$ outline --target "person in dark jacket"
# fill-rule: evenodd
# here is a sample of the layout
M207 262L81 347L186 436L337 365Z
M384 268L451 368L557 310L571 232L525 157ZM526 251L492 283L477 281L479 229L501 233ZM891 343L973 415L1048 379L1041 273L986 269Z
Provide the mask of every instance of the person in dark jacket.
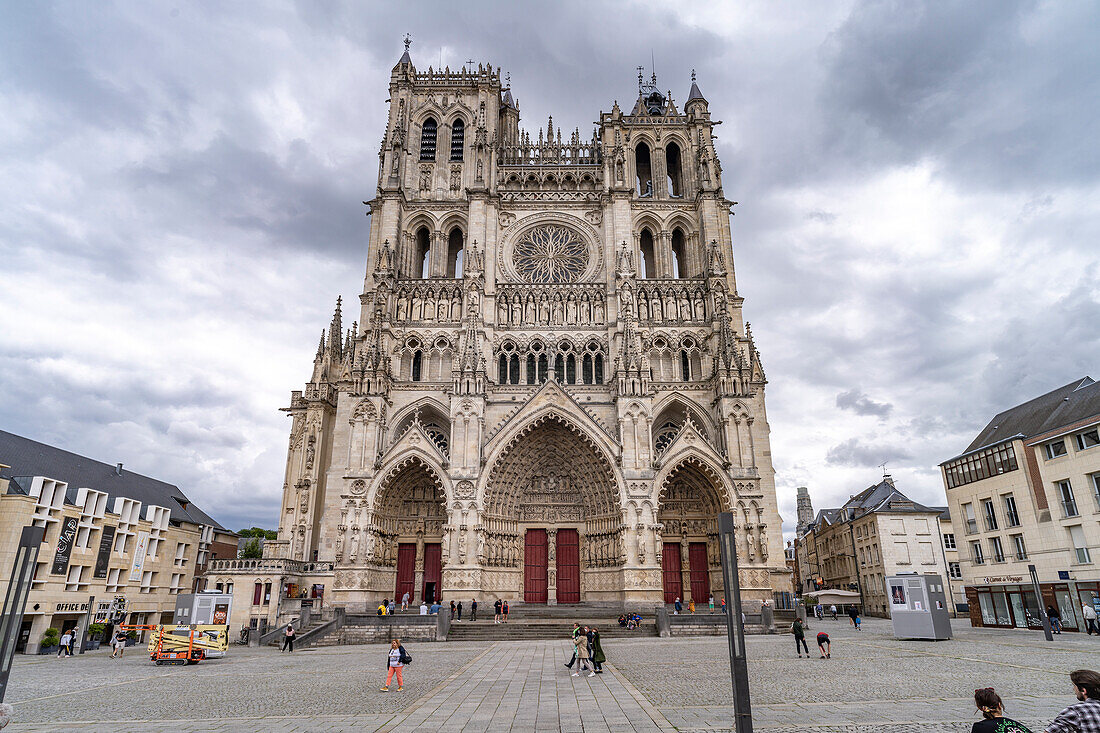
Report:
M807 644L805 638L805 629L801 620L796 618L792 625L792 631L796 640L796 650L800 659L802 656L802 651L805 650L806 658L810 658Z
M501 623L502 607L502 602L499 598L494 601L494 623Z
M1050 621L1052 633L1061 634L1061 630L1060 611L1053 605L1049 605L1047 608L1047 615Z
M462 617L463 605L460 600L457 604L457 620L461 621Z
M478 603L476 599L471 599L471 606L470 621L476 621L476 616L478 607Z
M508 619L509 611L509 605L507 601L508 600L504 600L502 606L503 623L507 623Z
M453 599L450 603L450 620L454 621L456 612L456 605Z
M591 660L596 674L602 674L602 665L606 660L602 647L598 629L590 626L587 633Z

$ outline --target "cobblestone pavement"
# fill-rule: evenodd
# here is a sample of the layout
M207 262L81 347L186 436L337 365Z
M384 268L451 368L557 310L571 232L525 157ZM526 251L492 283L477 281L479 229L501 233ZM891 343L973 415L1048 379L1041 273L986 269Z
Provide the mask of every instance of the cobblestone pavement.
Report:
M561 665L567 655L567 641L410 644L414 658L403 692L381 693L386 645L333 647L283 654L271 649L232 649L227 658L187 667L155 667L135 648L123 660L110 660L104 651L66 659L17 656L6 700L16 706L12 731L86 731L152 733L215 731L460 731L721 731L732 729L728 656L725 637L684 639L607 639L608 673L593 678L571 677ZM1038 633L976 629L956 624L956 639L945 642L894 641L888 621L867 620L858 634L844 621L817 622L811 633L825 628L835 641L831 660L811 659L795 657L791 635L747 638L755 729L772 733L883 733L901 731L962 731L976 718L971 699L974 687L993 686L1005 698L1009 714L1038 730L1072 699L1067 674L1071 669L1100 666L1100 640L1066 634L1049 644Z

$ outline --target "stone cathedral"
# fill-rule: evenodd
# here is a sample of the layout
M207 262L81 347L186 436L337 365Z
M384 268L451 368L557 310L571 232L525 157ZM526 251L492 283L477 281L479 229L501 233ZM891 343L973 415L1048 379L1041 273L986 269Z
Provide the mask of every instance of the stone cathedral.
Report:
M370 250L358 321L346 328L340 304L319 345L309 381L286 409L292 421L279 534L268 555L325 566L326 601L357 609L385 598L507 600L527 604L598 603L631 606L722 596L716 515L731 510L736 517L743 597L761 600L790 585L783 554L764 401L765 377L736 287L729 215L707 102L693 78L682 111L654 77L638 77L638 98L625 112L617 102L600 115L591 138L555 128L552 119L536 132L520 129L520 102L493 66L421 71L412 63L407 45L390 78L388 123L379 156L377 192L370 205Z

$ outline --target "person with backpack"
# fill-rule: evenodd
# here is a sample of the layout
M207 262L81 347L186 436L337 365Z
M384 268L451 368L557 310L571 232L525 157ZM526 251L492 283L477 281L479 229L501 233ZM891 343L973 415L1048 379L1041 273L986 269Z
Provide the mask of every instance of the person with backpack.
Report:
M494 623L498 624L501 622L502 610L502 602L499 598L494 601Z
M412 660L411 656L401 644L400 639L394 639L388 652L387 657L387 667L388 671L385 684L380 690L384 692L388 692L393 676L396 674L398 685L397 691L403 691L403 678L402 673L404 666L410 664Z
M802 651L805 650L806 658L809 659L810 657L805 638L805 628L800 618L796 618L792 625L792 632L796 640L796 649L799 658L802 658Z

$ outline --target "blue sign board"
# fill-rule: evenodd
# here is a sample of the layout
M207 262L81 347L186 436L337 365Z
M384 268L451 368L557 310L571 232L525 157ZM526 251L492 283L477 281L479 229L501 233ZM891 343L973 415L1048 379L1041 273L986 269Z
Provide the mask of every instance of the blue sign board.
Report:
M1070 580L1070 575L1069 571L1058 571L1058 576L1059 580Z

